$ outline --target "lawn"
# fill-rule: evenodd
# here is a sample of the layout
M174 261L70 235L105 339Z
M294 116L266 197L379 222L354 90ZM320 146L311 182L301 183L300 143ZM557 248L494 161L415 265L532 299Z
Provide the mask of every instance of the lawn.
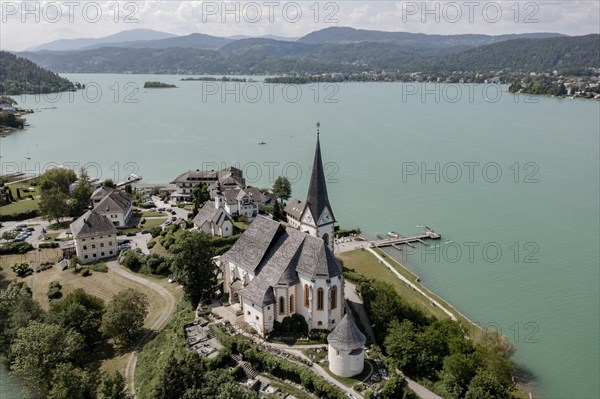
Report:
M388 282L392 284L400 295L410 303L427 312L439 319L443 319L448 317L445 313L438 308L431 305L429 300L400 280L384 265L380 263L371 253L366 250L359 249L354 251L336 254L343 261L345 269L353 269L358 273L366 277L376 280ZM386 259L393 265L393 261L386 254ZM415 277L410 274L410 280L414 282Z
M31 181L24 181L22 182L9 184L5 185L10 188L12 194L14 199L18 200L17 192L17 188L19 188L21 192L21 197L24 198L30 195L37 196L40 194L38 186L32 186ZM30 189L31 187L34 191L23 191Z
M31 199L26 199L8 204L0 207L0 215L11 215L35 210L39 210L39 199L29 200Z
M140 215L143 217L164 217L166 213L162 212L152 211L147 211L149 212L144 212Z
M153 227L158 226L166 222L167 218L158 218L154 219L145 219L145 221L140 225L142 229L149 229Z

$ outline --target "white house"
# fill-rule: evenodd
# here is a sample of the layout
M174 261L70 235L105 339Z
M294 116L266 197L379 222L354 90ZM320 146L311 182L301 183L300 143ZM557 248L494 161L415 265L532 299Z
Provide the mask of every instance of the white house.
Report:
M220 196L217 192L215 200L219 204L222 200L222 206L229 215L236 216L236 215L245 216L248 218L253 218L257 216L259 212L261 201L263 196L259 189L253 188L247 188L245 189L231 189L224 191Z
M364 346L366 341L365 337L355 324L350 315L346 314L332 332L327 336L328 346L328 359L330 371L340 377L351 377L359 374L363 371L364 363Z
M234 167L230 167L219 171L208 171L198 169L194 171L189 171L180 175L170 183L175 184L175 190L170 197L172 203L189 202L193 201L193 190L197 184L202 183L206 184L212 198L214 198L218 183L222 191L239 188L245 188L245 182L242 171Z
M89 210L70 225L70 229L75 245L76 253L79 259L85 264L104 258L111 257L117 255L117 229L113 223L106 217L93 210Z
M233 235L233 221L228 213L214 201L207 201L196 216L193 221L195 228L213 236L226 237Z
M220 258L224 279L224 291L230 295L230 301L241 305L245 322L262 335L268 334L273 328L274 322L298 313L304 317L310 329L333 329L344 316L344 280L341 266L334 256L332 249L333 217L327 195L318 139L317 144L307 203L303 208L302 219L302 231L262 216L258 216L231 249ZM319 216L309 220L305 216L310 214Z
M132 201L128 194L122 191L112 189L105 187L101 187L92 194L92 201L95 211L105 216L117 227L127 227L132 217Z

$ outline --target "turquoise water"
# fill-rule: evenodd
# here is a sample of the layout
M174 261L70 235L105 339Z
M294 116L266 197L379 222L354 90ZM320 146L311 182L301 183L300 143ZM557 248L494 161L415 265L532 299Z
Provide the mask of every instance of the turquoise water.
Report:
M227 95L220 83L180 82L177 76L107 75L68 75L72 80L88 84L87 102L80 91L71 98L65 93L57 102L31 96L16 99L26 108L49 108L28 116L31 129L0 140L0 154L4 173L18 167L33 172L58 164L75 167L87 164L90 174L118 180L133 172L143 175L145 182L168 182L184 171L239 163L251 185L269 187L276 176L286 174L293 182L294 195L304 199L314 150L316 120L321 122L321 145L329 179L328 189L337 220L345 227L360 226L368 237L394 230L406 235L418 231L426 224L444 235L437 248L419 247L410 253L390 252L414 270L425 285L479 324L502 330L518 347L514 359L535 377L534 396L546 398L600 398L600 376L599 173L600 102L517 96L498 92L494 86L420 86L396 84L344 84L336 86L308 86L268 89L263 85L228 85ZM177 84L177 89L133 91L148 79ZM97 88L102 88L102 97L92 103ZM456 99L457 87L462 90L462 98ZM138 103L127 103L128 94ZM299 87L303 93L294 101Z

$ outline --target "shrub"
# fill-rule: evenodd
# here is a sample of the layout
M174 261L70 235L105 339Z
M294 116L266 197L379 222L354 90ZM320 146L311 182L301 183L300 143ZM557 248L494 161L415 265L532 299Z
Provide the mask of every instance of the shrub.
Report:
M19 232L15 231L7 231L3 233L1 238L7 240L11 240L15 238L19 235Z
M43 248L41 249L48 248L57 248L59 247L59 243L57 242L50 242L48 243L41 243L39 244L39 248Z
M88 268L83 268L80 273L81 276L86 277L91 275L92 274Z
M30 219L40 216L40 212L37 210L32 210L30 211L13 214L4 214L0 215L0 221L18 221Z
M35 272L38 273L45 270L49 269L53 267L53 262L47 261L43 262L42 262L38 268L36 268Z
M153 241L149 241L147 245L148 248L151 249L156 245L156 241L152 240Z
M10 243L4 244L0 246L0 255L17 254L23 254L33 249L32 245L27 242L14 242Z
M33 274L33 270L30 268L29 263L25 262L21 263L15 263L11 268L14 273L19 277L20 277L24 278L32 274Z
M93 271L99 272L106 273L108 272L108 268L106 264L103 262L97 262L93 264L88 267Z
M52 281L49 285L47 296L50 299L57 299L61 297L62 297L61 288L62 288L61 284L57 281Z
M162 229L160 226L156 226L151 228L150 227L149 231L153 238L157 237L157 236L161 235Z

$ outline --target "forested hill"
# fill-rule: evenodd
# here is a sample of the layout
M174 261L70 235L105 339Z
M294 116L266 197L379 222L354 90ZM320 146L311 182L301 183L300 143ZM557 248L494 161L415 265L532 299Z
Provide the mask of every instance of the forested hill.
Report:
M510 70L516 72L534 72L558 70L563 74L584 74L586 68L600 68L600 35L594 34L578 37L564 37L545 39L518 39L475 48L461 53L427 57L415 59L404 66L410 70L419 71L427 73L436 73L456 71L469 71L474 72L496 70Z
M455 71L472 72L509 69L515 72L537 72L557 70L564 74L583 74L587 68L600 68L600 34L575 37L558 37L535 39L517 39L465 49L458 46L441 50L413 43L365 42L343 43L312 43L281 41L269 39L244 39L235 41L215 50L187 48L129 48L107 47L84 51L21 53L19 54L53 71L75 73L168 73L191 74L292 74L353 73L382 70L388 71L438 73Z
M74 90L74 86L71 82L55 73L41 67L29 60L4 51L0 51L0 94L9 95L16 95L26 93L44 93Z

